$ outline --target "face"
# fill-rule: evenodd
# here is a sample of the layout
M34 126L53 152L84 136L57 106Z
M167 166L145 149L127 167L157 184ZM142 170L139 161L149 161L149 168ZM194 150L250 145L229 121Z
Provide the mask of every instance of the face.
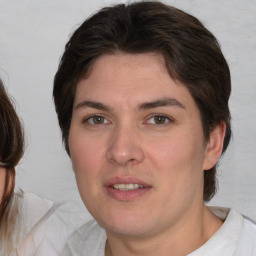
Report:
M163 56L155 54L119 54L105 55L97 59L88 78L84 78L78 83L75 98L69 137L69 148L78 187L83 201L90 212L102 227L109 233L130 236L149 236L173 227L196 211L202 208L203 202L203 169L210 169L207 152L208 142L205 141L199 111L194 101L186 87L169 76L165 66Z

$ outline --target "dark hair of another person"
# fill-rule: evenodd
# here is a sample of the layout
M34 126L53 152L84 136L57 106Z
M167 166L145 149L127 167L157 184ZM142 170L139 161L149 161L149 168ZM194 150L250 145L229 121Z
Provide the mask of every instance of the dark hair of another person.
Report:
M15 180L15 167L18 163L23 154L24 146L24 139L22 126L9 97L8 96L4 88L2 81L0 79L0 161L6 164L5 169L6 167L5 183L3 191L3 195L1 199L0 210L0 228L9 202L14 190Z
M93 64L98 57L104 54L113 54L120 52L133 54L144 53L160 53L164 57L167 70L172 78L184 84L187 88L195 101L200 111L205 140L208 140L212 130L221 122L226 123L226 132L222 154L226 149L229 143L231 135L230 116L228 102L231 91L230 71L219 45L213 34L206 29L198 19L178 9L159 2L145 2L122 4L104 8L89 18L74 32L66 46L57 71L54 82L53 96L64 143L66 150L69 154L68 138L77 83L83 78L88 76ZM204 201L209 201L216 192L216 166L208 170L204 170Z

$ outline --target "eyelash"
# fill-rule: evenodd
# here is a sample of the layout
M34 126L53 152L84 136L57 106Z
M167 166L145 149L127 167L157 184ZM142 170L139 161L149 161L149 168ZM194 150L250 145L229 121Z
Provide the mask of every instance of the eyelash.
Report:
M107 121L107 118L102 115L92 115L90 116L85 118L82 122L82 123L92 125L90 126L95 126L107 124L104 122ZM96 124L98 123L93 123L93 119L94 121L96 118L101 119L99 118L103 119L103 123L100 123ZM90 118L92 121L92 122L90 122Z
M155 125L162 126L167 125L174 122L174 119L164 114L155 114L151 115L148 119L147 117L146 122L147 123L151 125ZM156 123L156 118L163 119L164 119L164 122L162 123ZM154 119L154 123L150 123L150 121L149 123L150 119Z
M151 125L164 126L174 122L174 119L164 114L153 114L146 118L146 122L144 123ZM91 126L96 126L109 124L110 122L105 116L101 115L92 115L90 116L85 118L82 122L83 124L87 124ZM102 122L96 123L95 122L98 117L99 120L100 118ZM161 118L164 122L162 124L161 122ZM150 122L151 119L155 120L152 122ZM160 123L158 123L156 122L160 121ZM158 117L158 121L157 120Z

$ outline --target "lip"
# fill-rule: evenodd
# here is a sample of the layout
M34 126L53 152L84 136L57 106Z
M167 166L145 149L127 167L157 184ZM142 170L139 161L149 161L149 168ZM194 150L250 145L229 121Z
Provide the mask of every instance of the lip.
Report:
M138 199L148 194L152 188L152 186L138 178L134 177L114 177L107 180L104 184L104 186L106 190L108 195L114 199L118 200L119 201L130 201ZM138 184L143 186L143 188L139 188L134 190L124 190L126 191L115 189L112 186L115 184Z

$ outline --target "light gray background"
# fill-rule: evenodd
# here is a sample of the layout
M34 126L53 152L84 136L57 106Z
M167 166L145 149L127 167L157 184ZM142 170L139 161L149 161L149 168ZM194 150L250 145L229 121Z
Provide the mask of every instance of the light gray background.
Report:
M26 153L17 169L17 182L16 186L26 191L33 192L43 197L57 201L73 200L82 205L78 194L70 161L63 148L52 99L52 84L54 75L65 44L72 32L86 17L99 8L118 1L108 0L43 0L0 0L0 74L9 92L15 98L17 110L24 122L27 142ZM230 207L234 207L252 218L256 219L256 145L256 4L256 0L231 0L227 1L217 0L170 0L165 2L185 10L198 17L216 36L221 43L222 49L230 66L232 77L232 94L230 102L230 107L232 115L233 139L228 151L220 163L218 172L219 192L211 204Z

